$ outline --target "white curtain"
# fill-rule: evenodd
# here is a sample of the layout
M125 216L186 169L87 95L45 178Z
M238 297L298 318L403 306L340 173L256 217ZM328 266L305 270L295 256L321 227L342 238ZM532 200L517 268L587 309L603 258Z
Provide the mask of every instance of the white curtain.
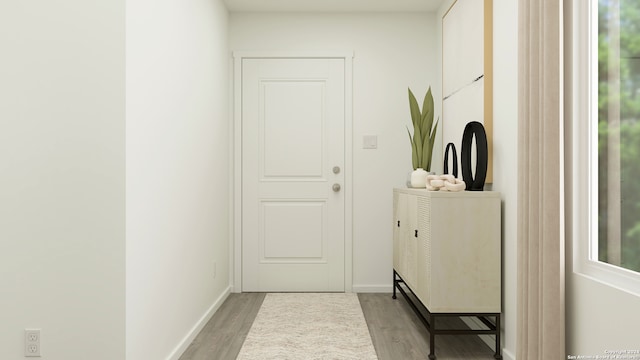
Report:
M563 109L563 0L519 0L519 127L518 170L518 301L517 360L566 359L565 348L564 222Z

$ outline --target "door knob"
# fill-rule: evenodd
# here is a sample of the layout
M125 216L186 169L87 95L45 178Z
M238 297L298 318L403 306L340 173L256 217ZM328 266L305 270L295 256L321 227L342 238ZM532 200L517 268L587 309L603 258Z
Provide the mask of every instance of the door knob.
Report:
M334 192L338 192L342 189L341 188L340 184L336 183L334 184L333 184L332 188Z
M339 174L341 169L340 168L339 166L334 166L332 170L334 174Z

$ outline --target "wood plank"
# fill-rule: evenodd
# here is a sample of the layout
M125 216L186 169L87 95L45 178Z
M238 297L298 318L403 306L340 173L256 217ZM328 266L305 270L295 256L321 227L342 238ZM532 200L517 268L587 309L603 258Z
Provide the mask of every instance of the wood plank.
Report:
M225 301L181 357L180 360L234 360L237 356L265 297L265 293L232 293Z
M409 359L427 359L429 352L429 333L400 293L395 301L390 294L359 294L360 301L379 360ZM442 360L457 359L476 360L493 359L494 350L489 347L475 335L451 336L441 335L435 337L435 353L438 359ZM466 328L463 322L456 318L443 318L438 320L437 328Z

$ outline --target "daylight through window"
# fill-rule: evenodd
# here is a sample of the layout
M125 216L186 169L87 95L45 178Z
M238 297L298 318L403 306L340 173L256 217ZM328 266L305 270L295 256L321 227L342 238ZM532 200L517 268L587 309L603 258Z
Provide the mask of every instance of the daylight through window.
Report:
M598 154L594 174L597 178L598 204L598 237L594 241L591 254L592 259L638 272L640 272L640 0L599 0L598 14L597 63L597 110Z

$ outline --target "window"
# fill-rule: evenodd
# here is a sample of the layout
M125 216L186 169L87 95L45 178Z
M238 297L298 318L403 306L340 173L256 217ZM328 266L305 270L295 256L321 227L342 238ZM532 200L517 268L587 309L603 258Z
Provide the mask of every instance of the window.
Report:
M598 140L597 173L598 209L598 223L597 244L592 253L593 259L640 273L640 1L599 0L598 8L597 65L597 85L598 90L597 105L597 119L593 119L593 126L597 126Z
M577 271L606 283L640 295L640 2L633 0L599 0L595 1L574 1L572 29L572 88L573 93L572 120L573 212L574 264Z

